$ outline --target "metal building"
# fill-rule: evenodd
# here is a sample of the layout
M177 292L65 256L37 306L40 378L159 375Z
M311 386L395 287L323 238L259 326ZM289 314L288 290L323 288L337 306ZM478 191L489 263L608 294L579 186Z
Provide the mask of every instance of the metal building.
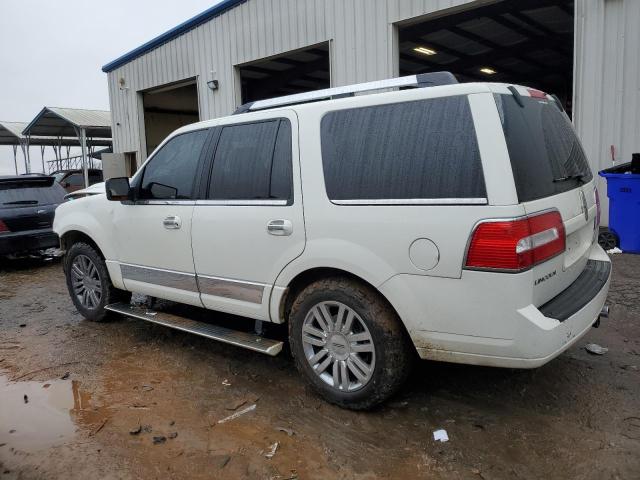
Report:
M123 172L132 173L170 131L184 124L229 114L245 101L420 72L450 70L462 80L488 80L526 84L558 95L569 111L595 170L610 166L613 156L618 162L630 160L632 152L640 150L640 28L640 0L226 0L104 66L108 78L114 147L113 161L122 165Z

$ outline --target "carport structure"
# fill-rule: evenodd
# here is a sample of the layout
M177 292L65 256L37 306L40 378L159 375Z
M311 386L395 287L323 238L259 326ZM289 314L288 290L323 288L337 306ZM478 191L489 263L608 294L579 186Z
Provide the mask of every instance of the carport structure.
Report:
M0 121L0 145L7 146L12 146L15 171L17 176L18 172L17 153L19 147L22 152L25 164L25 168L27 172L29 171L28 166L28 156L26 142L26 138L21 134L27 124L23 122L12 122Z
M31 144L31 139L37 136L53 137L61 141L65 138L75 138L81 149L82 166L84 173L85 186L89 185L87 158L96 144L96 140L111 140L111 115L109 111L52 107L44 107L41 111L25 128L21 133L27 137L27 145Z
M69 158L69 152L71 147L79 147L81 142L75 137L32 136L28 138L22 133L29 124L26 122L0 121L0 146L12 146L13 152L15 173L18 174L18 149L22 152L25 169L25 172L30 173L30 146L40 146L43 169L43 173L46 173L44 156L46 147L50 146L54 150L55 160L47 162L51 165L55 164L58 168L62 168L64 158L62 152L62 147L67 147L67 158ZM97 147L110 147L111 143L110 139L95 139L90 142L90 148Z

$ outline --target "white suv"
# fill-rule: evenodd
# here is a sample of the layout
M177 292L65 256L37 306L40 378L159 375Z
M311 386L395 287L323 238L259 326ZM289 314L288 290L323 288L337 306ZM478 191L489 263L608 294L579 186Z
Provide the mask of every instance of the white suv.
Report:
M239 114L186 126L169 135L132 179L107 180L106 191L61 204L56 213L54 226L66 251L65 269L72 302L87 319L99 321L114 311L274 355L282 349L282 341L131 305L129 291L269 322L289 324L289 343L298 368L317 391L329 401L351 408L367 408L384 400L401 385L416 354L424 359L513 368L533 368L544 364L576 342L599 318L607 295L611 271L609 258L596 242L599 220L598 195L588 163L570 122L556 98L521 86L483 83L458 84L449 74L427 74L260 101L241 107ZM353 93L410 86L430 86L365 95Z

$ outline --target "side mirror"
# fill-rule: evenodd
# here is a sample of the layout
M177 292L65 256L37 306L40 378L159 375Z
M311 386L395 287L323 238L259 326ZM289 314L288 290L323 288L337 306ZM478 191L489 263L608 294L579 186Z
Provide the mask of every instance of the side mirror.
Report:
M127 177L120 177L116 178L112 178L107 180L105 186L107 199L111 201L126 201L132 199L132 191Z

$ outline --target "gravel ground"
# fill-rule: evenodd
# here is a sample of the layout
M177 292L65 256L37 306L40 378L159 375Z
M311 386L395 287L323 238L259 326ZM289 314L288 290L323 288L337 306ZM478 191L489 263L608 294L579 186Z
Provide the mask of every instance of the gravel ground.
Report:
M288 354L272 358L127 318L100 325L83 320L70 303L60 263L13 262L0 266L0 479L172 478L341 479L404 478L460 478L479 479L522 478L640 479L640 256L614 255L614 278L610 294L611 316L599 329L593 329L576 346L540 369L523 371L420 362L404 389L385 405L372 412L351 412L332 406L315 397L299 377ZM610 349L603 357L589 354L582 347L592 341ZM432 431L443 428L449 433L448 443L434 443ZM246 413L224 423L219 420L248 409Z

